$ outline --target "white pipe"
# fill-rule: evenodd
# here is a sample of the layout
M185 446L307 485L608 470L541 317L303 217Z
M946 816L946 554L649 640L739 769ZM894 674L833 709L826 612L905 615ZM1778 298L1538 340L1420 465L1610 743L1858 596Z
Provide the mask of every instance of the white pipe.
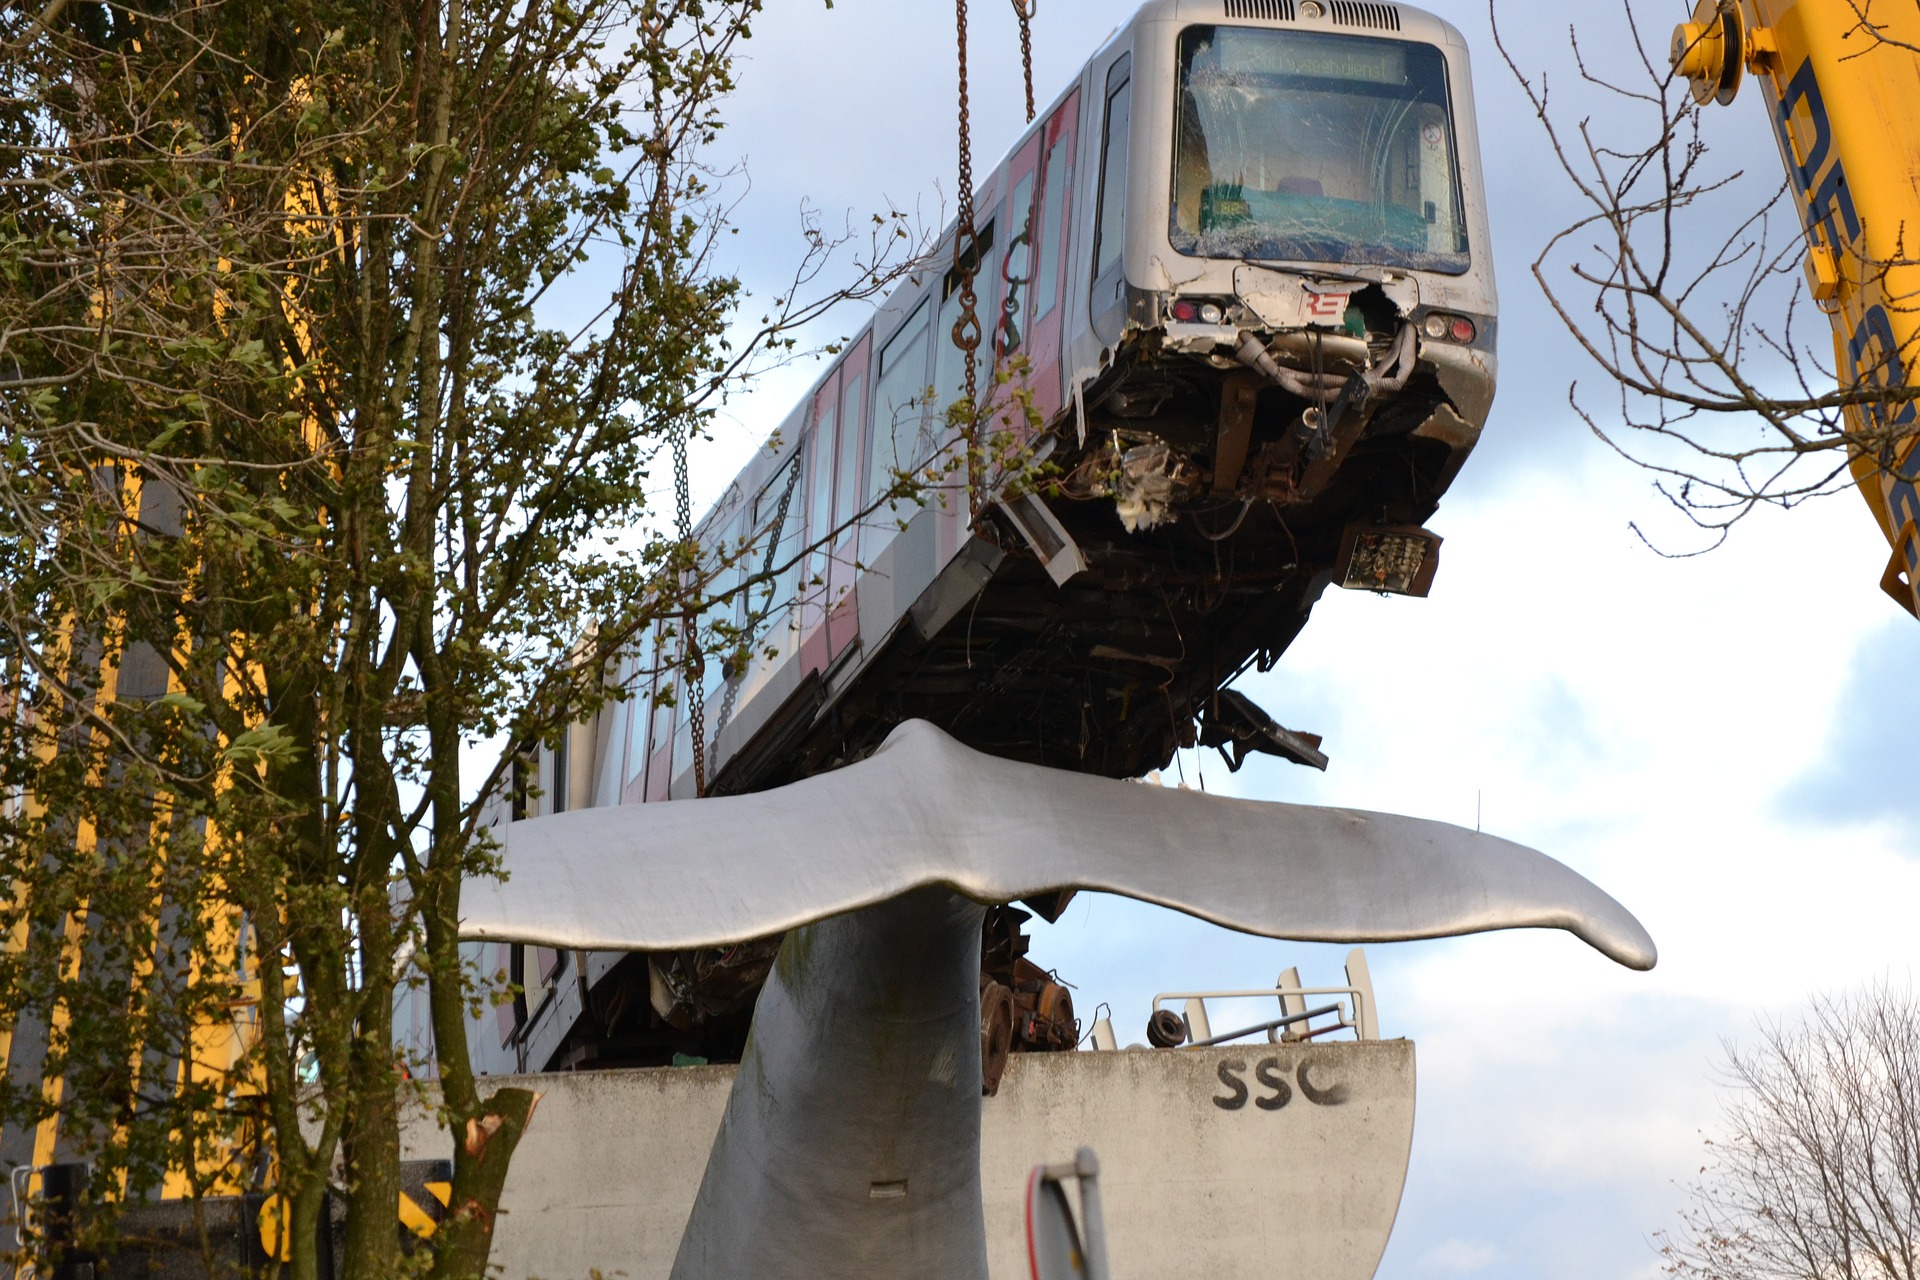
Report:
M1241 362L1297 396L1324 404L1337 396L1344 381L1338 375L1305 373L1280 366L1259 340L1249 333L1244 332L1234 354Z
M1189 1042L1195 1042L1211 1039L1213 1034L1203 998L1193 998L1186 1000L1184 1008Z
M1416 366L1416 346L1414 325L1409 321L1404 321L1397 335L1382 377L1371 389L1374 394L1383 391L1398 391L1404 386Z

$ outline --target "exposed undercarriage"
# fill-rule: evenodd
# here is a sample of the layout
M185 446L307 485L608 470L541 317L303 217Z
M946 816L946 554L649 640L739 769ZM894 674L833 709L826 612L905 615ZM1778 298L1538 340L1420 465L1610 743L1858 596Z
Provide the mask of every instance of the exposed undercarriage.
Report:
M1371 313L1365 338L1299 332L1250 341L1283 370L1317 380L1305 396L1243 359L1171 349L1165 330L1138 329L1084 396L1084 436L1072 406L1051 428L1050 478L1035 497L995 504L976 522L970 581L985 584L962 601L936 598L963 585L937 580L917 615L946 620L926 632L903 627L879 654L867 656L858 679L799 716L776 750L743 750L715 781L716 792L758 790L860 757L906 717L926 718L975 748L1018 760L1116 777L1134 777L1166 765L1177 747L1197 745L1223 687L1251 663L1265 670L1287 649L1338 566L1351 571L1354 530L1419 530L1477 434L1453 406L1431 361L1410 359L1396 389L1377 386L1400 344L1412 345L1415 331L1374 288L1353 300ZM1059 582L1042 561L1063 531L1086 567ZM1379 583L1406 592L1416 583ZM1050 515L1058 531L1036 527Z
M1107 368L1042 436L1047 475L1026 494L987 506L967 543L878 652L858 655L857 678L813 675L711 781L714 795L767 789L865 756L903 719L926 718L973 748L1020 761L1115 777L1136 777L1167 764L1179 746L1218 746L1234 766L1255 749L1325 768L1317 736L1283 728L1227 685L1247 667L1270 668L1298 634L1329 581L1425 594L1438 544L1420 529L1478 434L1442 386L1442 366L1420 354L1414 322L1374 287L1352 295L1363 332L1241 332L1236 343L1193 341L1173 326L1133 328ZM531 1068L661 1062L674 1054L736 1060L777 940L719 953L624 957L593 979L577 1020ZM993 1086L1008 1051L1071 1049L1080 1037L1065 986L1024 959L1023 912L992 911L982 952L983 1051ZM1366 550L1371 531L1396 531L1413 563ZM1065 898L1025 904L1051 921Z

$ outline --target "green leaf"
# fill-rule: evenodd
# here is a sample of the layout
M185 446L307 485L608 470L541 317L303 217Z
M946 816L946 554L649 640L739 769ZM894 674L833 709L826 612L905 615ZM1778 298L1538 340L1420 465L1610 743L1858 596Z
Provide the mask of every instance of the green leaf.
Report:
M243 766L267 763L288 763L298 755L298 748L284 727L269 723L245 732L233 740L222 753L223 758L234 765Z
M173 420L157 435L147 442L145 447L147 452L158 452L171 443L188 424L185 420Z

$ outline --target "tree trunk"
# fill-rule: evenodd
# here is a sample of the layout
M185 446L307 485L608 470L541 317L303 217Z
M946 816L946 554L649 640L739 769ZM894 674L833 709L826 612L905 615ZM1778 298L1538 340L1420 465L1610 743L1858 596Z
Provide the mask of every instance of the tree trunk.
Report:
M322 1250L319 1245L319 1233L326 1225L323 1220L327 1200L325 1180L311 1180L293 1197L286 1227L287 1236L282 1247L291 1243L290 1260L287 1269L290 1280L332 1280L331 1276L323 1275L321 1268Z
M497 1091L484 1101L480 1115L468 1121L455 1154L455 1172L448 1214L436 1234L437 1252L431 1280L483 1280L489 1258L499 1201L513 1152L528 1125L540 1095L528 1089L508 1088Z

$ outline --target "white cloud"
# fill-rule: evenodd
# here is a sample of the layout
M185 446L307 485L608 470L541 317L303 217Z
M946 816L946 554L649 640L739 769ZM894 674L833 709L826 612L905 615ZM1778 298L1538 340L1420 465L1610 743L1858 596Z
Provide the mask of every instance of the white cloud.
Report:
M1422 1273L1442 1275L1472 1275L1481 1273L1500 1256L1500 1249L1485 1241L1468 1241L1450 1237L1428 1248L1422 1255L1418 1267Z

